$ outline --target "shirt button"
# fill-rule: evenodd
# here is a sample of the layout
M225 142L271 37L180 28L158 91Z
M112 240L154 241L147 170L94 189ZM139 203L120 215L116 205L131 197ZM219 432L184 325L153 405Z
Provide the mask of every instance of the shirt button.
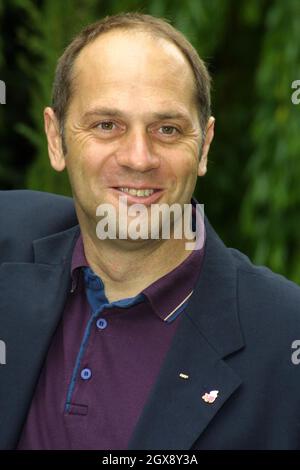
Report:
M84 368L86 369L82 369L81 373L81 377L83 380L87 380L91 378L92 373L90 369L88 368Z
M105 329L107 327L107 323L106 319L102 318L99 318L96 323L97 328L103 330L101 329Z

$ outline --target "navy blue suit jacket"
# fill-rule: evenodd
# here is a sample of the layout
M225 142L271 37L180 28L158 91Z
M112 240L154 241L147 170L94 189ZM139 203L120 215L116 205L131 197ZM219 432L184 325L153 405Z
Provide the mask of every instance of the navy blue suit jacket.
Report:
M207 241L204 262L201 275L164 362L154 388L148 400L129 444L129 449L300 449L300 367L291 361L293 340L300 339L300 287L265 268L254 266L246 256L234 249L227 249L206 220ZM0 197L0 338L6 344L6 364L0 365L0 449L11 449L16 446L52 336L62 314L70 286L70 264L73 247L79 232L72 199L45 193L29 191L1 191ZM201 397L212 390L219 390L219 395L213 403L206 403ZM182 379L179 373L186 373L190 378Z

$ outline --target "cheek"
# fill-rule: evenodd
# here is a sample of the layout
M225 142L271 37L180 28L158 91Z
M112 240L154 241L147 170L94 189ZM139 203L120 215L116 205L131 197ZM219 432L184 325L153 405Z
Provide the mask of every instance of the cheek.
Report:
M176 166L173 167L177 177L179 180L182 179L186 180L193 179L197 177L198 161L198 159L193 155L189 153L186 154L182 153L176 161Z
M96 173L103 163L106 154L105 149L101 146L92 137L87 135L88 136L79 136L73 140L71 144L68 148L67 162L67 167L74 173L75 171L83 175L89 175L91 176Z
M198 166L200 150L200 143L198 139L192 139L188 141L187 141L184 147L185 147L185 152L187 156L188 154L190 158L189 159L191 163L192 166L193 164L195 168L196 167Z
M190 175L192 179L197 179L198 166L199 162L199 151L200 151L198 143L196 140L191 140L185 144L185 157L183 160L183 167L184 167L183 171L187 176Z

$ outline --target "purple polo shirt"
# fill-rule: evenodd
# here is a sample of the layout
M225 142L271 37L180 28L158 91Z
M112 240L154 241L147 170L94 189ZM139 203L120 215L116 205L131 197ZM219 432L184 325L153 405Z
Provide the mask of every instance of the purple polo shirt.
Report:
M109 304L101 279L92 272L85 257L81 234L74 247L71 266L72 286L58 327L54 335L40 375L17 449L88 449L104 450L127 449L132 434L155 382L200 273L204 250L204 227L203 222L200 228L203 236L199 237L198 245L201 249L195 250L176 268L144 289L137 297Z

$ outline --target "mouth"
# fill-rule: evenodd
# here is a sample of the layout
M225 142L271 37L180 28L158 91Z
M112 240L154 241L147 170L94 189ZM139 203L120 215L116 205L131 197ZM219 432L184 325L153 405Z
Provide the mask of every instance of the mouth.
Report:
M120 194L118 195L126 196L129 203L141 203L147 205L151 204L157 201L161 196L163 192L163 189L157 188L138 188L118 187L114 187L113 190Z

